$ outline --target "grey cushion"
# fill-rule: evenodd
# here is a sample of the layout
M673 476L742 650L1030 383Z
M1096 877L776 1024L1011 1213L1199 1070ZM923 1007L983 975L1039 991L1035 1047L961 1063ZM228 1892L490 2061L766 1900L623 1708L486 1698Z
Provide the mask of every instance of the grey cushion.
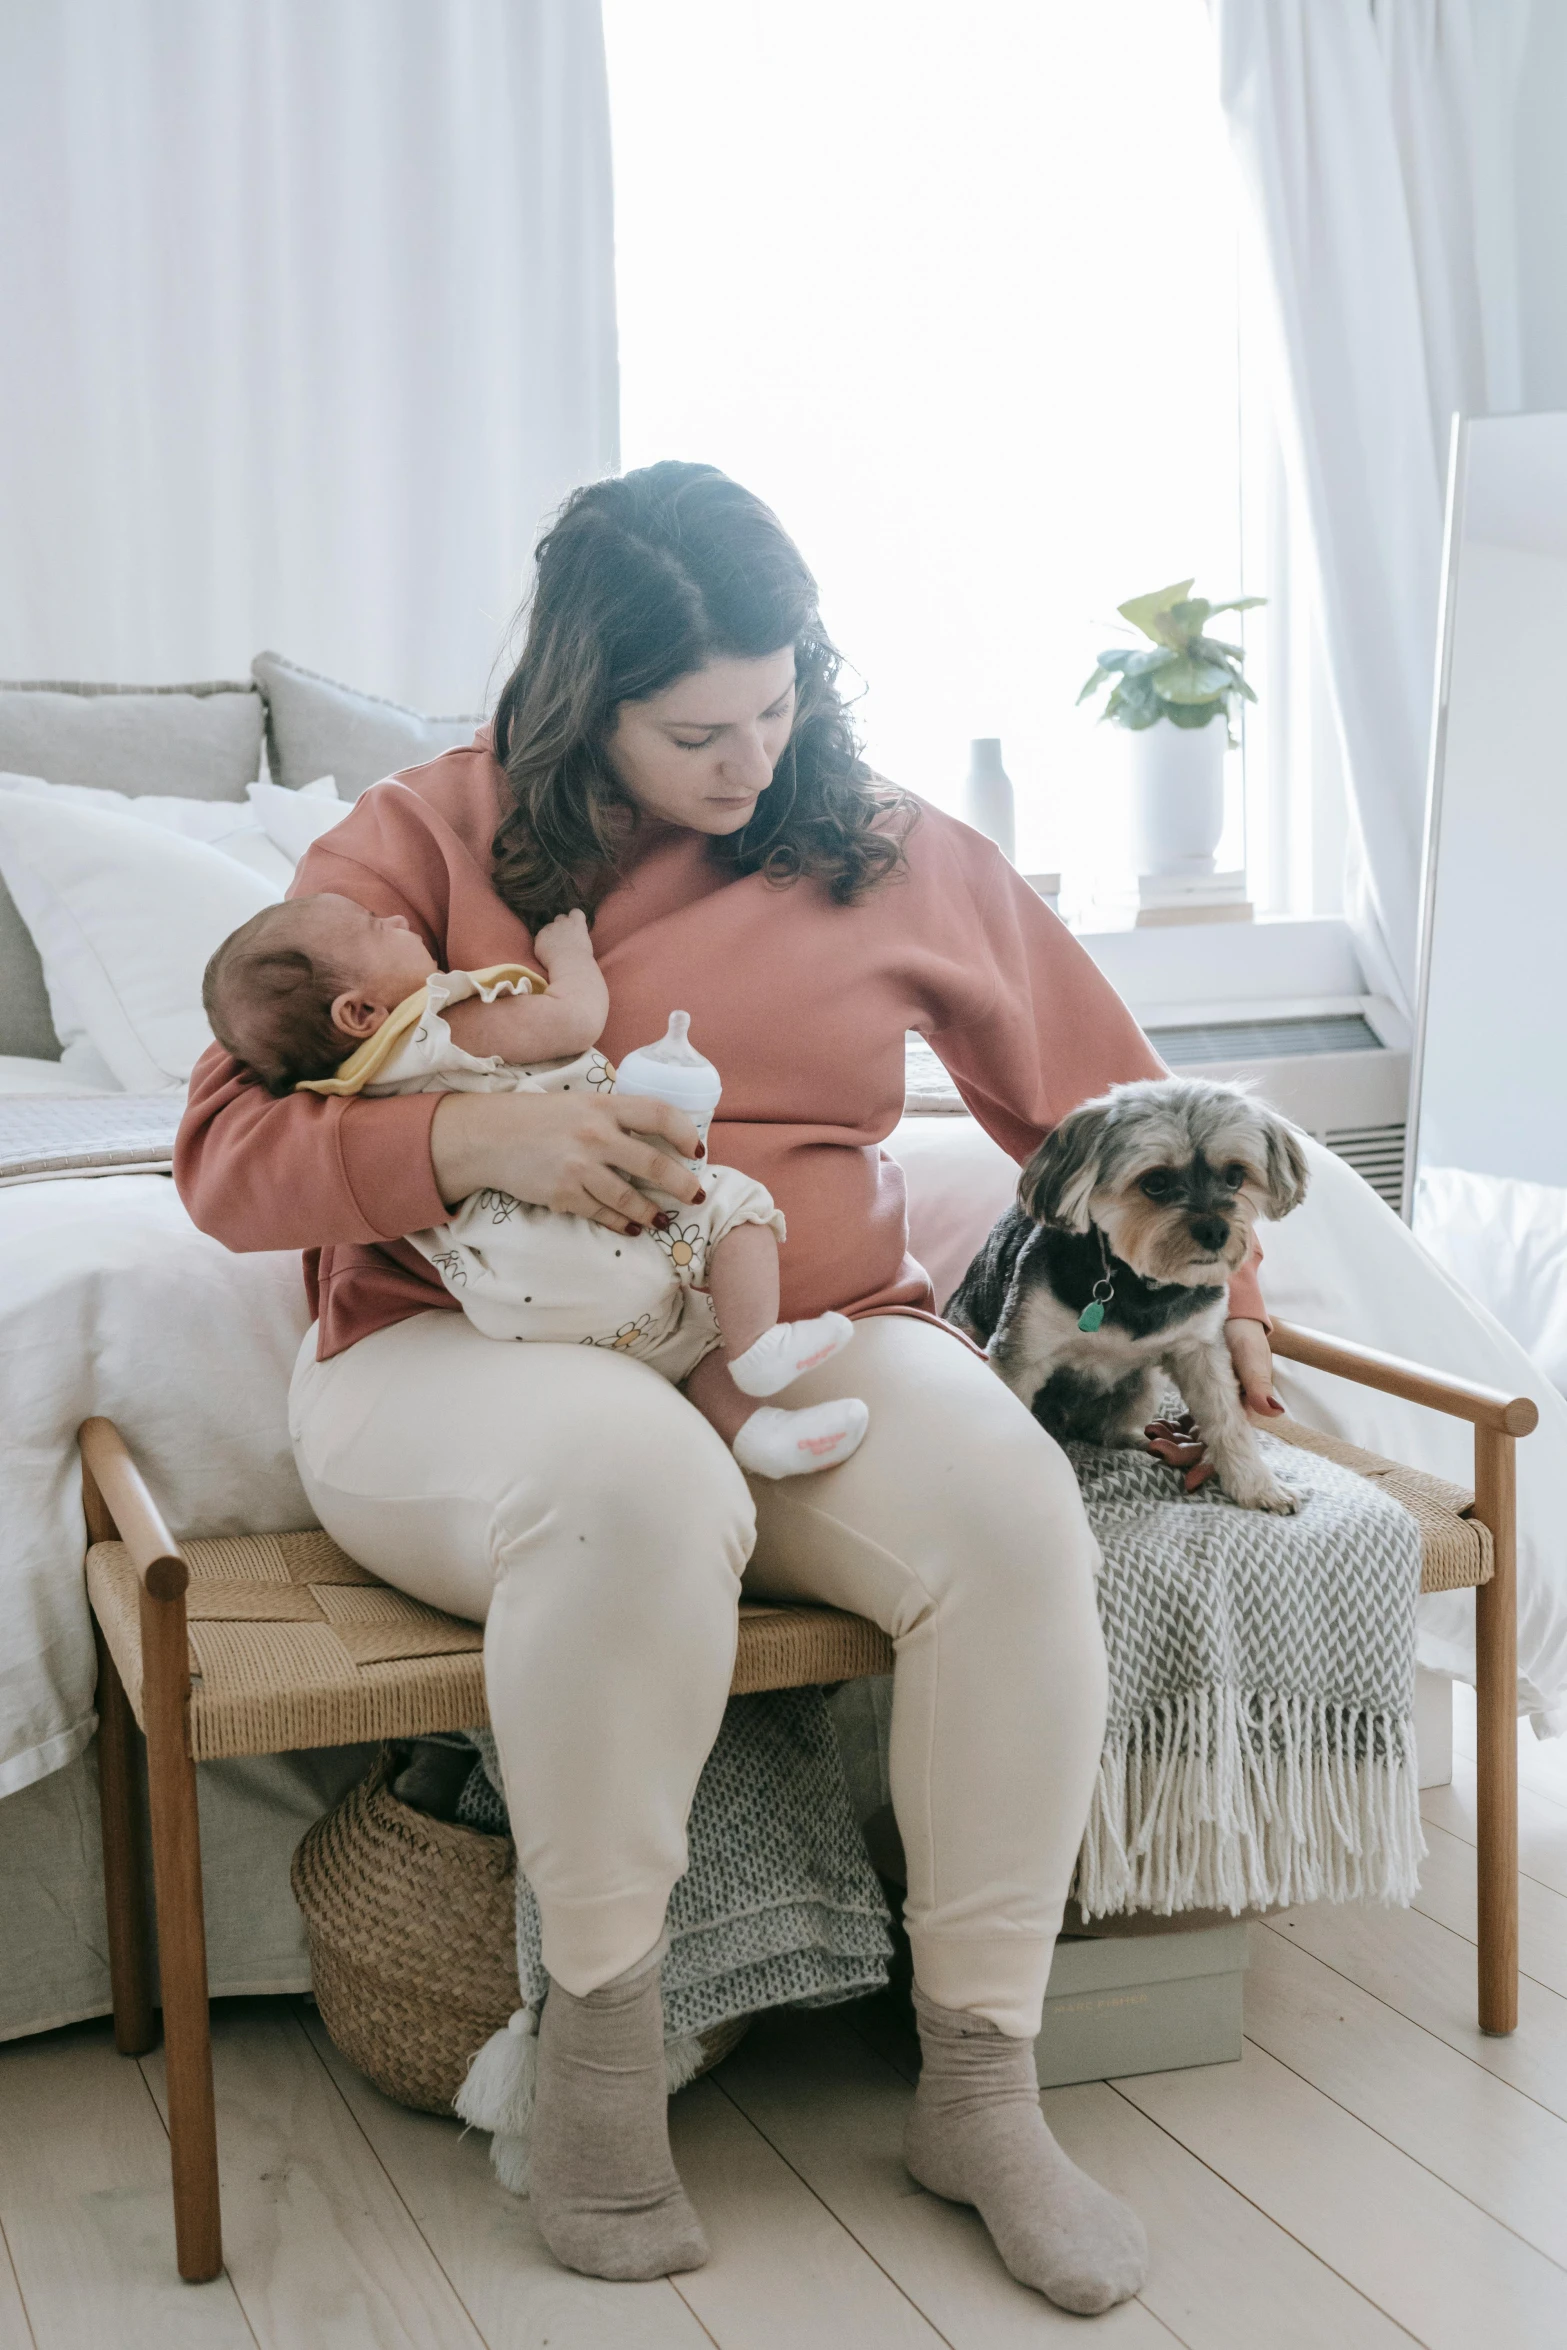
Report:
M262 697L253 683L219 683L153 688L87 684L0 684L0 770L37 776L54 783L106 788L137 796L156 793L216 800L240 800L259 773L263 722ZM54 1030L38 954L4 884L0 881L0 1054L58 1060L62 1046Z
M40 958L4 881L0 879L0 1053L58 1062L63 1047L53 1025Z
M157 793L211 800L240 800L259 773L264 711L260 692L253 683L219 683L159 688L48 684L0 685L0 770L38 776L55 783L111 789L135 796Z
M272 652L257 656L251 671L266 698L269 769L274 781L294 790L326 774L335 777L340 798L354 799L375 782L401 769L421 764L457 745L466 746L483 719L474 715L434 719L387 700L365 694L301 668Z

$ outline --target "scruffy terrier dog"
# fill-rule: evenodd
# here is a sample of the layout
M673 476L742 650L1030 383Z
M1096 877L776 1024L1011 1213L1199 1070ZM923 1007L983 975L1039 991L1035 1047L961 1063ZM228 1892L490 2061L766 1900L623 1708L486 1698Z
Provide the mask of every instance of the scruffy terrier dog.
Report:
M1235 1085L1169 1078L1125 1084L1071 1112L1045 1141L1020 1176L1017 1203L1002 1216L943 1311L987 1350L993 1368L1056 1438L1138 1448L1163 1390L1173 1381L1199 1425L1222 1489L1243 1506L1290 1514L1297 1498L1269 1472L1245 1415L1224 1338L1227 1281L1249 1254L1255 1218L1279 1219L1301 1203L1308 1170L1299 1137L1283 1119Z

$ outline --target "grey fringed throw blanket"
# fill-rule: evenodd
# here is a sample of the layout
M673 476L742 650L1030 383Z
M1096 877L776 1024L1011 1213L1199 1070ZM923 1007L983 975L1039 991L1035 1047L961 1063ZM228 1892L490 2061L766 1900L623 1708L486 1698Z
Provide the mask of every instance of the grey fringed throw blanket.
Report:
M1151 1455L1069 1446L1103 1562L1098 1591L1111 1672L1108 1729L1074 1890L1085 1913L1277 1906L1318 1899L1411 1899L1422 1853L1412 1721L1415 1605L1422 1571L1419 1529L1401 1505L1349 1469L1262 1437L1271 1465L1304 1499L1292 1519L1240 1509L1210 1485L1189 1496ZM854 1821L885 1799L885 1685L857 1683L844 1691L836 1712L856 1786L853 1806L821 1691L782 1692L733 1700L692 1804L689 1869L671 1898L663 1984L671 2086L690 2075L704 2029L772 2003L826 2004L882 1983L890 1944L885 1906ZM518 1873L518 1963L525 2008L477 2055L457 2107L468 2121L493 2131L496 2169L507 2185L523 2187L532 2092L532 2029L546 1986L535 1901ZM485 1768L469 1781L462 1814L475 1826L505 1827L492 1741L476 1735Z
M1288 1519L1238 1508L1210 1484L1187 1496L1152 1456L1072 1445L1068 1449L1104 1559L1098 1594L1111 1671L1106 1744L1073 1890L1085 1914L1243 1908L1368 1897L1407 1903L1416 1889L1422 1852L1412 1718L1421 1543L1415 1520L1394 1500L1355 1472L1264 1435L1259 1440L1274 1472L1304 1500Z

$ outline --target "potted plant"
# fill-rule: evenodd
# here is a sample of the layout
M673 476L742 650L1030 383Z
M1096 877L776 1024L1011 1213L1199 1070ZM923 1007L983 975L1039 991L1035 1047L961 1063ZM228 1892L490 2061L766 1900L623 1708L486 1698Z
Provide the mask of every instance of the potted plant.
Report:
M1149 649L1113 648L1104 652L1078 698L1080 704L1110 685L1101 718L1127 730L1132 761L1135 848L1140 875L1196 878L1212 873L1224 818L1223 759L1233 740L1232 721L1240 702L1257 698L1243 676L1243 648L1205 633L1212 616L1262 605L1263 597L1242 597L1218 605L1192 595L1192 579L1122 603L1118 612L1149 640Z

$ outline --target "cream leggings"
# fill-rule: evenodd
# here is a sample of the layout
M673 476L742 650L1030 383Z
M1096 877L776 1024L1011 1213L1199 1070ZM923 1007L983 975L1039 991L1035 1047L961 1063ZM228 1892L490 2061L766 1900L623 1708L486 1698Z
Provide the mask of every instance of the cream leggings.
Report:
M869 1435L849 1462L818 1475L749 1485L716 1433L676 1389L646 1365L588 1346L497 1343L452 1312L429 1312L379 1332L322 1365L307 1339L292 1382L291 1428L304 1485L321 1522L350 1554L403 1591L484 1624L487 1691L520 1861L538 1898L548 1972L579 1996L618 1975L652 1948L686 1858L687 1809L728 1698L740 1593L821 1601L874 1619L896 1644L889 1783L909 1870L906 1918L920 1987L936 2002L987 2017L1009 2034L1033 2036L1101 1749L1107 1680L1093 1586L1096 1552L1066 1458L982 1361L951 1335L907 1316L863 1319L847 1352L788 1391L791 1406L852 1392L870 1406Z

